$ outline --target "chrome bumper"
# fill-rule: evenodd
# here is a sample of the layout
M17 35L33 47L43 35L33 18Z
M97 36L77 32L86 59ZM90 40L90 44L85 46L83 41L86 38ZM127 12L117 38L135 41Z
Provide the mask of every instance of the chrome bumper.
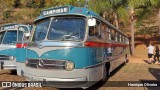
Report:
M3 69L16 70L17 68L15 64L15 61L7 60L3 60L5 61L0 61L0 68Z
M87 77L71 78L53 78L41 77L37 77L25 75L26 76L28 81L45 81L58 82L76 82L87 81Z
M25 75L28 81L30 82L31 81L32 82L37 81L42 83L42 86L47 86L59 88L80 88L87 87L88 83L87 85L87 77L83 77L73 78L53 78L41 77L31 76Z

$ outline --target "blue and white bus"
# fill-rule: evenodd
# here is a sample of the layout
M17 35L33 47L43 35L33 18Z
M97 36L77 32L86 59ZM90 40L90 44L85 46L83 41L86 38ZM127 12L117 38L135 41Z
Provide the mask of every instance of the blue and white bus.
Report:
M127 60L128 48L128 39L126 35L107 21L92 11L86 8L82 7L76 7L68 5L66 6L56 7L47 9L42 11L39 17L34 22L35 27L33 30L33 36L31 36L31 41L28 45L26 49L26 59L25 66L26 64L25 72L25 76L31 81L42 81L46 83L45 85L49 85L51 82L49 83L46 81L52 81L53 84L52 85L56 87L81 87L85 88L91 86L85 86L89 82L93 82L95 83L101 80L105 81L109 74L111 72Z
M0 63L1 67L0 67L1 69L5 69L16 70L16 58L18 54L16 52L17 48L16 50L16 43L20 41L20 42L25 41L26 41L26 38L25 38L30 32L30 27L29 25L17 24L7 24L0 26Z

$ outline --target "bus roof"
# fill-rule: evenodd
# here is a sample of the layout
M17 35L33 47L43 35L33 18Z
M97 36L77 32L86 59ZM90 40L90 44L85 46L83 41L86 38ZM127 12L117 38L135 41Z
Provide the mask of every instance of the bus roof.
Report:
M21 24L11 23L9 24L5 24L1 26L0 25L0 30L15 30L20 26L24 26L28 28L30 31L32 27L28 26L30 25Z
M42 10L40 16L34 21L36 22L42 19L54 16L67 15L78 15L88 17L94 17L101 20L102 21L107 24L111 27L115 29L119 32L126 36L123 32L114 26L104 19L99 15L91 10L87 9L89 8L81 7L77 7L69 5L65 5L65 6L54 7Z
M79 15L86 16L90 16L90 15L98 17L99 15L90 10L86 9L88 8L82 7L76 7L69 5L64 5L66 6L62 6L50 8L42 10L41 14L36 20L42 19L48 17L60 15Z

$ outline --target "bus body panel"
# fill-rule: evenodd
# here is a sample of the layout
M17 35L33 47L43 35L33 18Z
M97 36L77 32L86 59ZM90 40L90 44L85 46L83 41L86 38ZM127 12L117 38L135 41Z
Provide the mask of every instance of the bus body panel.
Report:
M24 65L26 58L26 48L17 48L16 51L18 52L15 52L19 55L16 57L16 64L17 70L16 68L17 72L17 75L22 76L24 76L25 64Z
M89 52L92 52L92 49L88 48L80 48L76 47L78 48L68 47L70 48L64 47L45 47L41 49L35 49L38 47L27 49L27 58L36 59L42 59L57 60L64 60L71 61L75 63L75 67L76 69L83 68L84 68L88 66L93 64L88 62L89 58L93 58L96 56L90 57L90 54L93 54ZM44 52L43 54L39 54L40 56L39 55L38 57L38 53L42 53L40 52ZM97 61L93 59L91 59L94 61ZM49 49L51 50L48 50ZM56 50L53 50L54 49ZM36 51L37 50L39 51Z
M0 47L0 56L1 60L0 60L2 68L5 69L14 69L12 70L16 69L15 60L16 59L10 60L9 61L9 57L12 57L10 56L15 57L16 57L16 53L15 46L13 45L0 45L1 49ZM6 57L4 57L5 54Z

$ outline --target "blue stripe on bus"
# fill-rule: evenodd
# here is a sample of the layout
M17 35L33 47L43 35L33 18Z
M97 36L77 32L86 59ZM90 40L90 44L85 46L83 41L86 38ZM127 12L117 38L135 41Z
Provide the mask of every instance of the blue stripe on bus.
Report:
M16 49L14 48L9 48L11 49L0 50L0 54L3 55L7 55L16 57L17 56L16 51Z
M24 48L9 48L11 49L0 50L0 55L5 55L12 56L16 57L16 61L19 62L25 62L26 58L26 49Z
M43 58L47 59L60 60L67 60L71 61L75 63L75 68L77 69L84 68L88 66L94 65L100 62L101 61L96 60L96 49L98 48L91 48L87 47L89 48L72 48L64 49L54 50L46 52L39 57L37 53L35 51L31 50L28 49L27 52L27 58Z
M16 48L17 53L16 62L20 62L24 63L26 59L26 48Z

